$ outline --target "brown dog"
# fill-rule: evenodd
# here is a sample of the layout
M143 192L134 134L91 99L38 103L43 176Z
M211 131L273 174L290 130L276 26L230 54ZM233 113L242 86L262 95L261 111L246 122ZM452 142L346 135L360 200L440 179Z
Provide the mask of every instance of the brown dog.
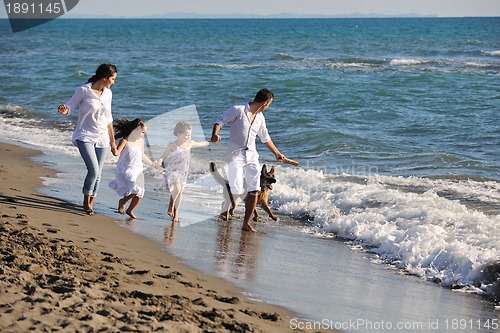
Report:
M273 184L276 183L274 165L268 172L266 165L263 165L260 177L260 183L261 189L259 193L257 205L258 207L260 205L263 210L267 212L274 221L278 219L269 206L269 191L272 190ZM234 211L237 205L238 198L235 199L231 191L228 181L223 177L219 173L214 162L210 162L210 170L215 180L223 186L224 197L225 199L220 217L225 220L234 215ZM257 222L259 215L256 208L253 213L254 215L253 220Z
M264 164L261 171L260 182L261 189L259 193L257 205L261 207L274 221L277 221L277 218L269 206L269 193L272 188L274 183L276 183L274 166L268 171L265 164ZM257 222L259 215L256 208L254 211L254 216L253 220Z

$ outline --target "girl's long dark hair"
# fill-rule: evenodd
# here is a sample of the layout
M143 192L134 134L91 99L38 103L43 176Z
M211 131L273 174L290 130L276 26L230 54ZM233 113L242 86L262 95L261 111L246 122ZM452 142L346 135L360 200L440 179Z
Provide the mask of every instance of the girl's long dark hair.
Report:
M115 74L117 73L117 69L115 65L111 64L101 64L97 69L95 75L88 79L87 83L91 82L92 83L96 82L101 79L103 78L107 78L111 77Z
M137 118L133 120L130 120L125 118L123 119L116 119L113 121L113 125L115 132L115 139L126 138L130 135L130 133L134 130L139 126L144 126L145 124L143 120L139 118Z

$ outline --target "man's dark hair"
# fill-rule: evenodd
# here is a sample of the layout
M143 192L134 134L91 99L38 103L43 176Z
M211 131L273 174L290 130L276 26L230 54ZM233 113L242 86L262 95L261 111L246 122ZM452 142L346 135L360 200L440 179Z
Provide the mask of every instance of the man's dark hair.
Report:
M274 94L269 90L265 88L264 88L260 90L259 90L254 99L254 102L260 103L265 102L271 99L274 99Z

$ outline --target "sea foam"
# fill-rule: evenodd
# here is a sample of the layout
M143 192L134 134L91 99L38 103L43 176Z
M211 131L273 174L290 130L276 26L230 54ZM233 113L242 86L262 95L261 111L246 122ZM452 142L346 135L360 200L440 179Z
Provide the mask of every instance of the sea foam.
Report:
M281 214L288 214L309 219L309 224L303 231L320 236L335 235L378 255L380 259L409 273L437 282L447 287L464 287L475 288L478 293L488 293L495 281L486 279L483 273L488 265L494 265L500 256L500 214L487 208L492 203L499 203L499 185L495 182L479 182L471 180L437 180L408 177L396 177L376 175L365 176L328 175L312 170L295 170L288 168L277 168L279 182L274 186L273 203ZM475 203L469 207L469 202Z

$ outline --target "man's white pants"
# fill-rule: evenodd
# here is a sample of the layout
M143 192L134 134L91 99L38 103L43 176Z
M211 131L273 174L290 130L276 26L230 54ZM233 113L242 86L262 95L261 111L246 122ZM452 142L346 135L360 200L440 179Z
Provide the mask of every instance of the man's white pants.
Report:
M231 160L228 165L228 179L232 194L240 196L246 192L259 191L260 189L260 164L258 158L259 156L257 152L242 149L235 152L234 153ZM246 188L244 187L246 182Z

